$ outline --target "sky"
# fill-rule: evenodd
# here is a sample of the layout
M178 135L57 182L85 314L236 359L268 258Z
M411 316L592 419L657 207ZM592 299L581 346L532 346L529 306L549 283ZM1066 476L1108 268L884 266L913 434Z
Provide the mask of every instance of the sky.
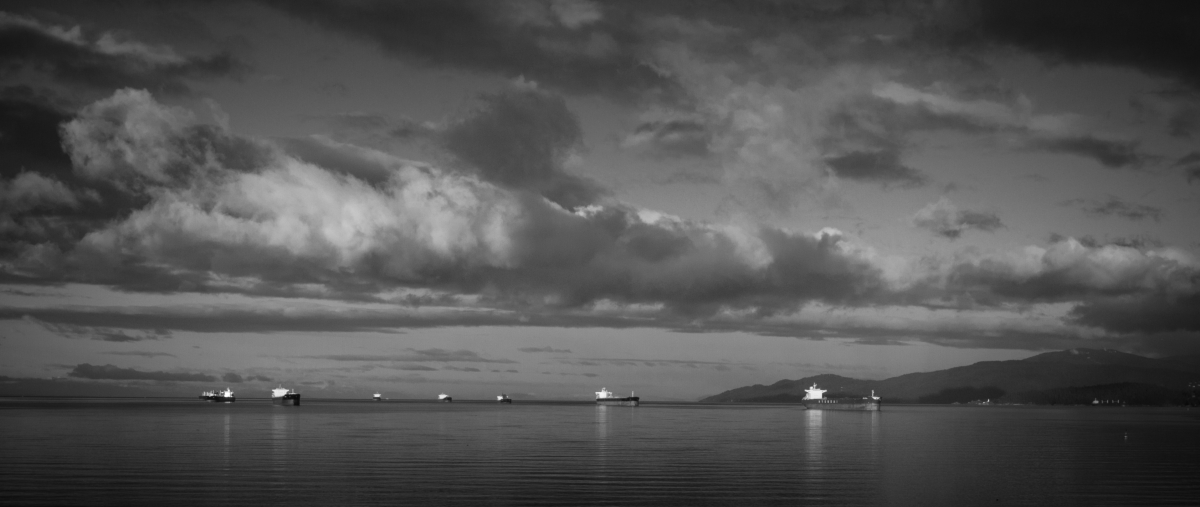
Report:
M220 386L254 398L281 384L313 397L492 398L587 400L602 387L658 400L692 400L741 386L826 373L870 380L1077 347L1110 348L1157 358L1200 352L1200 46L1200 3L1122 1L684 0L65 2L4 2L0 20L0 382L52 379L189 396Z

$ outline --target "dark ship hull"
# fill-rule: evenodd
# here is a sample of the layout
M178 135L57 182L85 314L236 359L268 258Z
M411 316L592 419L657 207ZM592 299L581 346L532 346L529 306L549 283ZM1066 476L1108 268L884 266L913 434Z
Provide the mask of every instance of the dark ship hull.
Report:
M301 404L300 403L301 395L298 393L289 393L291 394L286 394L281 397L272 398L272 402L276 404L297 406Z
M867 398L838 398L826 399L822 399L808 400L803 400L802 403L807 409L822 410L868 411L880 411L880 401Z
M203 396L198 397L203 400L211 402L224 403L230 403L235 402L236 398L235 396L219 396L221 395Z
M625 398L613 398L597 399L596 401L597 405L620 406L628 406L635 407L639 405L640 401L640 397L627 397Z

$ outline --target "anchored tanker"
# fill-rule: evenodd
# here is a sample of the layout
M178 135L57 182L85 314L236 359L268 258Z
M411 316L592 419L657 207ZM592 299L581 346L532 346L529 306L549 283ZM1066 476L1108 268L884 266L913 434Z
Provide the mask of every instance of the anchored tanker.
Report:
M631 395L630 397L618 397L604 387L600 392L596 392L596 401L597 405L604 405L627 406L635 407L639 405L640 401L639 397Z
M444 402L451 402L453 401L451 396L444 393L438 395L438 400Z
M281 386L272 390L272 402L284 405L289 405L298 406L300 403L300 394L290 389L284 388Z
M497 401L500 403L512 403L512 399L505 394L502 394L497 396Z
M807 409L836 410L871 411L880 411L880 398L874 395L874 390L869 397L837 398L825 398L824 394L827 390L819 389L815 383L812 387L806 390L806 395L802 402Z
M202 393L199 398L206 401L231 403L236 401L234 394L234 392L227 388L223 391L218 392L214 391L207 391Z

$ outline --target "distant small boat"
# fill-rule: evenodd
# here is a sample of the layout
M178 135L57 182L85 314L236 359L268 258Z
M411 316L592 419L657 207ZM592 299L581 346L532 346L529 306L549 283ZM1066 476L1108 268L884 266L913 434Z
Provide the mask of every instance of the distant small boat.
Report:
M293 390L280 386L272 390L271 397L273 403L279 403L283 405L291 405L296 406L300 405L300 399L301 395Z
M382 397L381 393L377 393L374 393L373 398L374 401L382 401Z
M618 397L613 393L604 388L600 392L596 392L596 401L597 405L603 405L626 406L637 407L640 403L640 397L634 396L632 392L630 397Z
M438 400L444 402L453 402L452 397L446 394L443 393L438 395Z
M497 401L500 403L512 403L512 399L505 394L502 394L497 396Z
M213 402L218 402L231 403L236 401L233 391L227 388L223 391L218 392L214 391L206 391L202 393L199 398L206 401Z

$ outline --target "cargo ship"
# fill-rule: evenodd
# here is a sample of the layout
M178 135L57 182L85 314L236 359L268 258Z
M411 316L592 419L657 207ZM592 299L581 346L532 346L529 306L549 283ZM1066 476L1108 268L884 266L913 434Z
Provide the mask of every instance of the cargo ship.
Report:
M205 391L199 397L200 399L211 402L218 402L231 403L236 401L233 391L227 388L223 391L218 392L216 391Z
M296 406L300 405L300 399L301 395L293 390L280 386L272 390L271 397L273 403L278 403L284 405L291 405Z
M512 399L505 394L502 394L497 396L497 401L500 403L512 403Z
M443 393L438 395L438 400L444 402L452 402L452 397L446 394Z
M873 389L870 396L858 397L825 398L824 394L827 390L819 389L815 383L812 387L806 390L806 395L802 403L807 409L865 411L880 411L880 398L874 394Z
M377 393L379 392L375 393L374 394L372 399L375 401L382 401L382 397L381 393Z
M640 398L633 395L632 391L630 397L618 397L613 393L602 387L602 391L596 392L596 401L597 405L627 406L636 407L640 404Z

